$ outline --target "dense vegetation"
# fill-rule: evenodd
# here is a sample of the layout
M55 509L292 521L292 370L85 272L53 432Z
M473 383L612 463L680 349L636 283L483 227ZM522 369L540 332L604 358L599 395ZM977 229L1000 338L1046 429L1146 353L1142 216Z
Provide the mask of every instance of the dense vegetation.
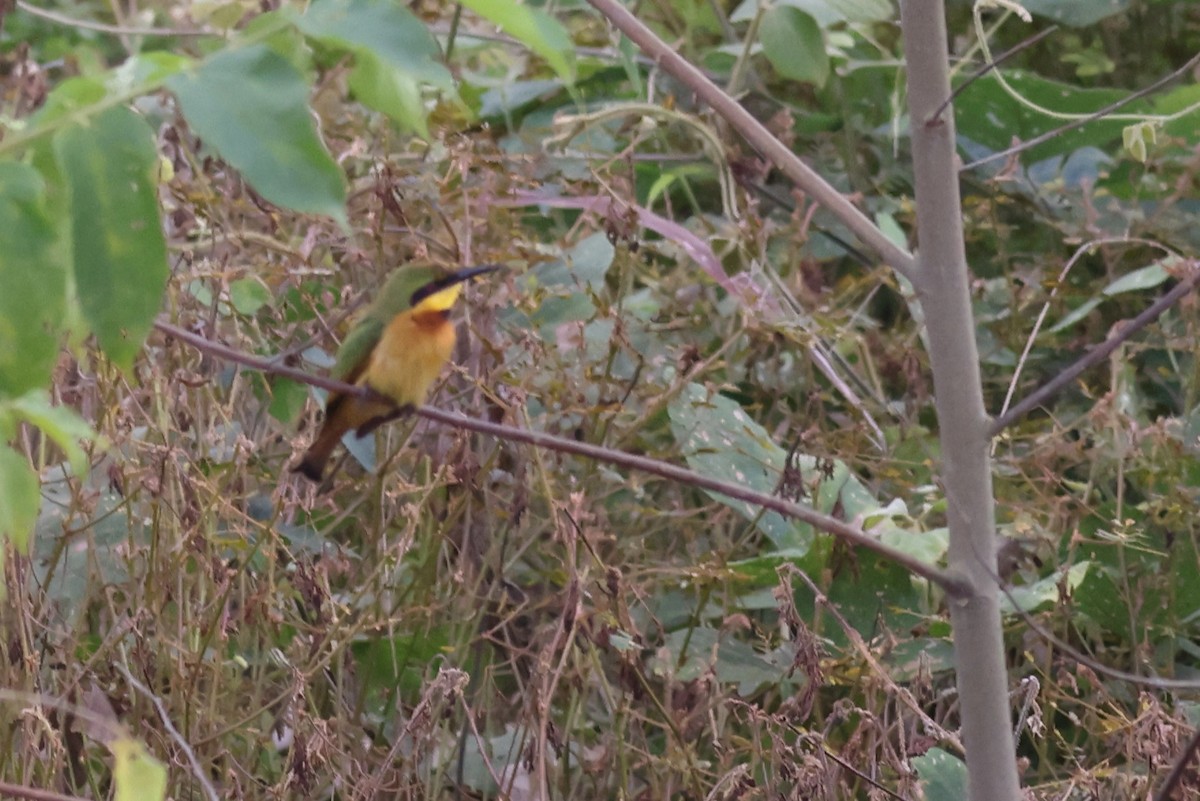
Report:
M268 12L248 1L122 10L84 1L40 10L18 3L0 18L0 426L0 532L8 535L0 681L10 724L0 729L0 781L102 798L124 766L146 767L140 748L167 764L171 797L320 798L540 797L573 798L961 798L964 783L945 596L901 565L771 511L626 467L408 418L355 445L329 484L314 488L287 473L319 419L321 391L223 359L150 325L155 319L276 364L324 373L354 313L393 266L415 258L506 267L467 291L461 351L432 405L675 464L816 507L932 564L945 559L946 531L935 412L918 299L873 253L584 4L439 3L327 0ZM1188 297L995 440L1008 651L1023 781L1037 799L1145 798L1179 757L1200 714L1191 693L1111 676L1103 665L1142 677L1198 678L1200 378L1195 298ZM971 165L1121 99L1184 66L1200 48L1200 10L1187 2L1041 0L1028 24L1009 11L953 5L950 16L968 253L987 407L997 414L1052 378L1187 274L1194 247L1200 114L1194 69L1111 113L1015 153ZM732 94L902 246L916 246L900 28L887 0L759 5L664 0L640 3L639 16ZM1044 30L1047 34L978 77L992 57Z

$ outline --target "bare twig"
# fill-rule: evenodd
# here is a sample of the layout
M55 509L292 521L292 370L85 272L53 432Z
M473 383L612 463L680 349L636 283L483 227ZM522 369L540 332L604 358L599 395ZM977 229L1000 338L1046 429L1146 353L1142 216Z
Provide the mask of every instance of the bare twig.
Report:
M160 698L141 682L137 680L120 661L115 661L114 666L122 675L128 684L151 701L164 727L177 747L185 754L192 768L193 777L198 782L210 801L220 801L220 796L209 779L206 770L200 763L194 751L172 722Z
M1140 244L1161 249L1171 256L1178 255L1157 241L1130 237L1114 237L1091 240L1081 245L1060 270L1027 338L1012 375L999 415L1006 415L1023 371L1055 296L1072 268L1082 257L1101 245L1110 244Z
M888 691L921 720L926 730L954 748L959 754L964 753L964 748L959 735L946 729L931 717L908 689L895 682L887 670L864 640L861 634L842 614L806 572L794 566L789 565L784 568L788 574L799 577L813 594L815 605L822 607L830 614L842 629L850 644L868 666L874 675L878 676Z
M1105 359L1122 344L1193 290L1200 281L1200 269L1193 264L1191 272L1158 300L1098 345L1094 347L1061 373L1033 392L993 421L988 431L989 436L995 436L1032 410L1042 404L1061 391L1087 369Z
M27 799L31 801L87 801L79 796L67 795L47 790L13 784L6 782L0 782L0 796L22 799Z
M1177 796L1173 793L1179 786L1183 779L1186 770L1191 763L1193 757L1200 748L1200 727L1198 727L1173 765L1170 772L1160 788L1153 797L1153 801L1169 801L1174 798L1184 796Z
M915 262L909 252L889 239L868 217L806 164L732 97L725 92L662 40L616 0L588 0L591 4L663 69L685 84L756 149L801 188L836 215L849 229L893 268L911 280L915 279Z
M114 25L79 19L38 7L24 0L17 0L16 6L24 12L61 25L117 35L132 35L169 37L180 36L210 36L215 34L211 31L201 30L187 30L147 27L135 27Z
M1200 681L1194 680L1164 678L1137 674L1111 667L1092 658L1080 651L1077 647L1058 636L1040 624L1032 614L1024 609L1019 599L1014 596L1008 584L1000 575L989 568L991 579L1011 605L1015 614L1038 636L1058 649L1061 653L1099 675L1145 688L1152 688L1164 691L1193 690L1200 689Z
M805 506L737 484L723 481L662 461L539 432L494 423L422 405L414 412L422 417L444 424L538 447L576 455L640 471L756 505L800 521L885 557L941 588L951 597L963 597L966 589L957 577L878 540L860 527ZM315 375L270 360L252 356L167 323L155 322L157 329L202 351L262 372L288 378L302 383L353 396L376 397L370 389Z

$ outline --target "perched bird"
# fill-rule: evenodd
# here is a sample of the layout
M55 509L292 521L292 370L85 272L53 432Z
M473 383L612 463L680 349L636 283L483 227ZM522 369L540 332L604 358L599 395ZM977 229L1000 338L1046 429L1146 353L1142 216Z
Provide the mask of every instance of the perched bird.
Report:
M347 431L354 430L361 437L395 417L405 408L421 403L453 351L456 339L455 328L448 318L466 280L499 269L496 265L450 270L428 263L415 263L398 268L390 274L378 296L346 338L338 352L332 375L339 380L372 389L379 398L367 398L334 392L327 398L324 421L315 439L293 471L319 482L331 453Z

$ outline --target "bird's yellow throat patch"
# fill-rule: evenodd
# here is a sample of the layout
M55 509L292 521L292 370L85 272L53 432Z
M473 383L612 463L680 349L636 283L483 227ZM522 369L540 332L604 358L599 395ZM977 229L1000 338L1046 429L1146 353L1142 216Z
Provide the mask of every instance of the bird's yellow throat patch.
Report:
M463 283L455 283L421 299L413 308L412 312L417 315L428 312L445 312L451 309L460 295L463 287Z

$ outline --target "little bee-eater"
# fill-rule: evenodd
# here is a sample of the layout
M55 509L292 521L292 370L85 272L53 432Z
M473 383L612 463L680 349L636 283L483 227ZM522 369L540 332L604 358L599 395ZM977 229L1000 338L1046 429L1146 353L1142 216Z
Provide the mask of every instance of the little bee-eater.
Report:
M496 265L450 270L431 264L408 264L393 271L376 299L348 335L339 350L332 375L345 382L373 390L378 399L332 392L327 399L324 420L317 436L293 471L319 482L330 455L345 433L353 429L361 437L393 418L401 410L421 403L452 353L456 339L455 328L448 318L466 280L496 270Z

